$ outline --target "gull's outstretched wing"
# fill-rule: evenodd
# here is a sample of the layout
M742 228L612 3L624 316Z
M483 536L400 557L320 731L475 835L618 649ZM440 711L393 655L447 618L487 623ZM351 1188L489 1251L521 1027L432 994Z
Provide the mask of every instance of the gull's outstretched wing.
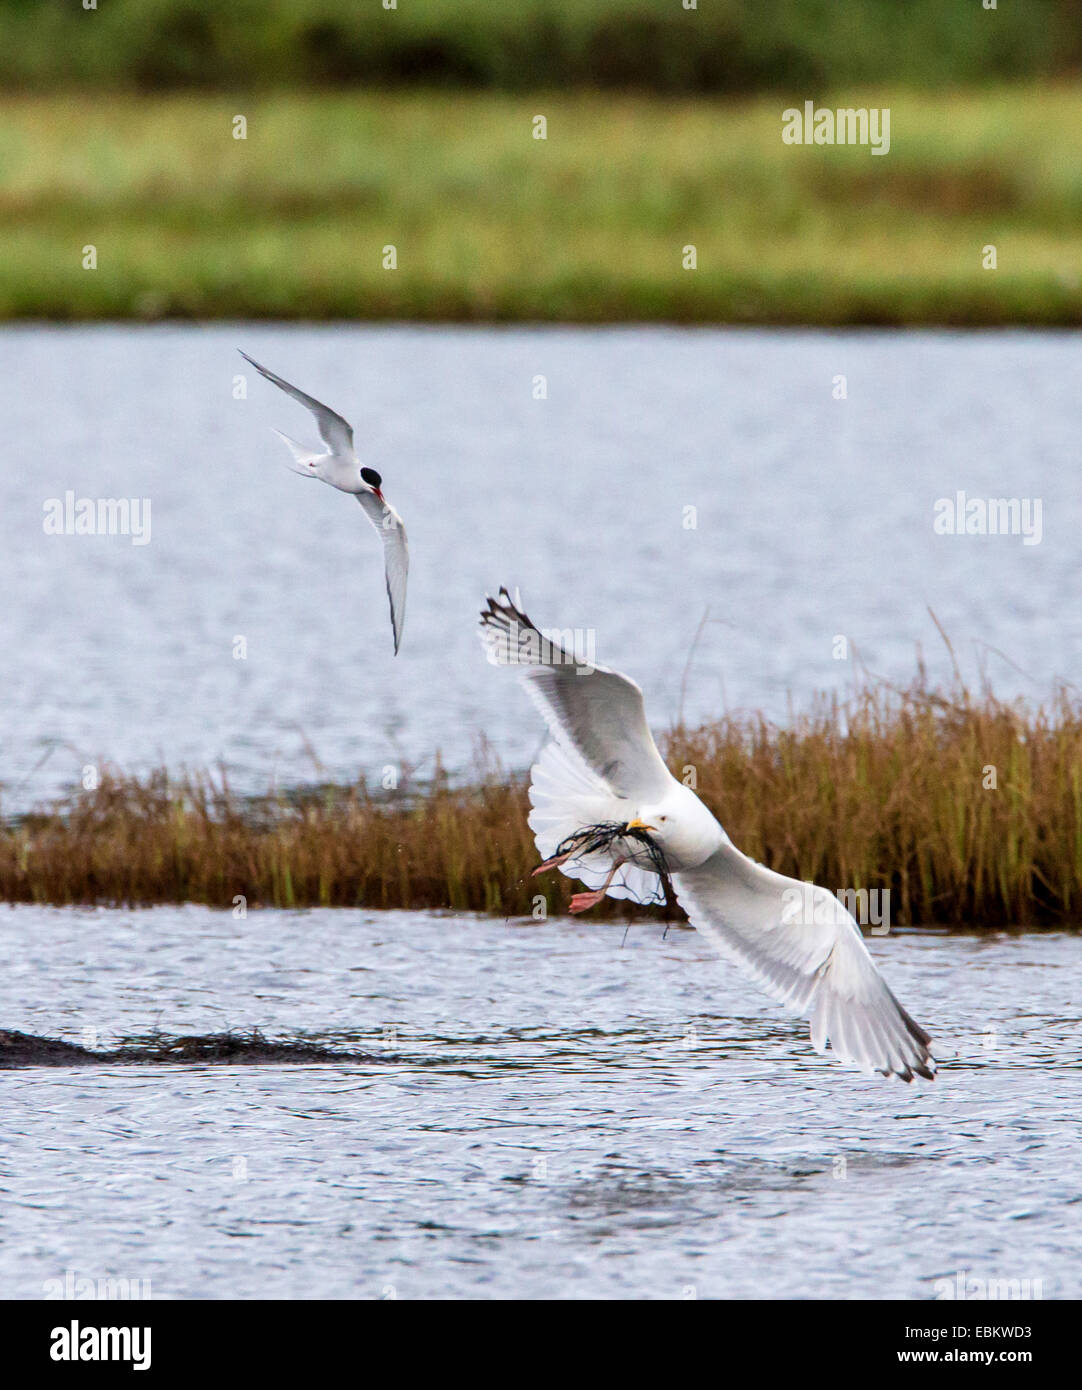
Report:
M659 799L673 780L652 738L645 715L642 692L636 683L616 671L590 665L541 633L512 600L506 589L501 587L499 599L488 598L481 616L481 639L491 663L520 667L527 687L558 745L572 749L595 777L619 797L639 802Z
M238 348L241 356L263 376L310 410L316 419L320 435L332 454L349 456L353 449L353 431L348 422L327 406L310 396L264 367Z
M875 1071L911 1082L914 1073L932 1080L935 1066L928 1035L901 1007L876 969L856 923L837 898L826 890L776 874L726 843L698 868L672 875L676 893L692 924L791 1012L809 1019L812 1044L823 1053L828 1039L836 1055L870 1074Z
M401 518L393 508L370 490L354 495L381 536L384 548L386 582L394 640L394 652L398 653L404 624L408 571L408 547L406 534Z

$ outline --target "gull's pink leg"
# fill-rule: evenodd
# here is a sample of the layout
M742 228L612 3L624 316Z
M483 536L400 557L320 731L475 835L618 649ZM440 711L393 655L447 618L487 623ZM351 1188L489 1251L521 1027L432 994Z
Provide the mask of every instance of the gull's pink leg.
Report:
M626 860L619 860L612 867L604 883L599 889L576 894L572 898L568 908L572 914L579 914L597 905L604 897L618 869L623 866Z
M558 867L573 857L575 851L573 850L551 858L543 862L533 870L531 876L537 876L537 875Z

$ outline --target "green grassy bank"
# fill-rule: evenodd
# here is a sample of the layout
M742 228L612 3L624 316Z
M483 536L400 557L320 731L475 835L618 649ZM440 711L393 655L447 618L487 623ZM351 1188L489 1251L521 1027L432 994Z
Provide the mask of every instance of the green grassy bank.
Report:
M943 93L847 90L832 104L890 106L891 149L879 158L866 147L786 146L781 140L783 97L720 101L554 93L519 96L434 92L144 97L8 96L0 100L0 204L4 228L0 273L0 318L226 317L718 322L800 324L1079 324L1082 311L1082 86ZM982 268L982 247L996 246L997 269ZM537 114L547 120L547 140L532 138ZM247 120L247 139L232 138L236 115ZM97 268L83 269L85 246L96 247ZM397 268L384 268L386 246L395 246ZM696 247L697 268L684 268L688 245Z

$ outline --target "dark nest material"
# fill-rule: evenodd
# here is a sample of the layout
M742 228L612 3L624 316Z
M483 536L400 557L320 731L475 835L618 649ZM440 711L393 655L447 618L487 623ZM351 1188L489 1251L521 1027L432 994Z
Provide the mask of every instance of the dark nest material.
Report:
M637 828L629 828L625 822L603 822L586 827L565 838L558 846L554 855L539 866L533 873L538 873L590 854L612 851L614 860L621 858L641 869L655 874L659 879L667 913L679 913L679 906L663 850L647 831ZM629 855L613 848L617 840L624 841L632 840L642 847Z

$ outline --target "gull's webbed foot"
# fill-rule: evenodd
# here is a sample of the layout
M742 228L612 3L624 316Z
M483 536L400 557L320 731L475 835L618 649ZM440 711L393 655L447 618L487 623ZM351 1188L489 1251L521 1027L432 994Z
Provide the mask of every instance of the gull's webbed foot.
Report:
M569 909L572 914L578 914L586 911L600 903L605 896L605 888L597 890L578 893L573 896L569 905Z

